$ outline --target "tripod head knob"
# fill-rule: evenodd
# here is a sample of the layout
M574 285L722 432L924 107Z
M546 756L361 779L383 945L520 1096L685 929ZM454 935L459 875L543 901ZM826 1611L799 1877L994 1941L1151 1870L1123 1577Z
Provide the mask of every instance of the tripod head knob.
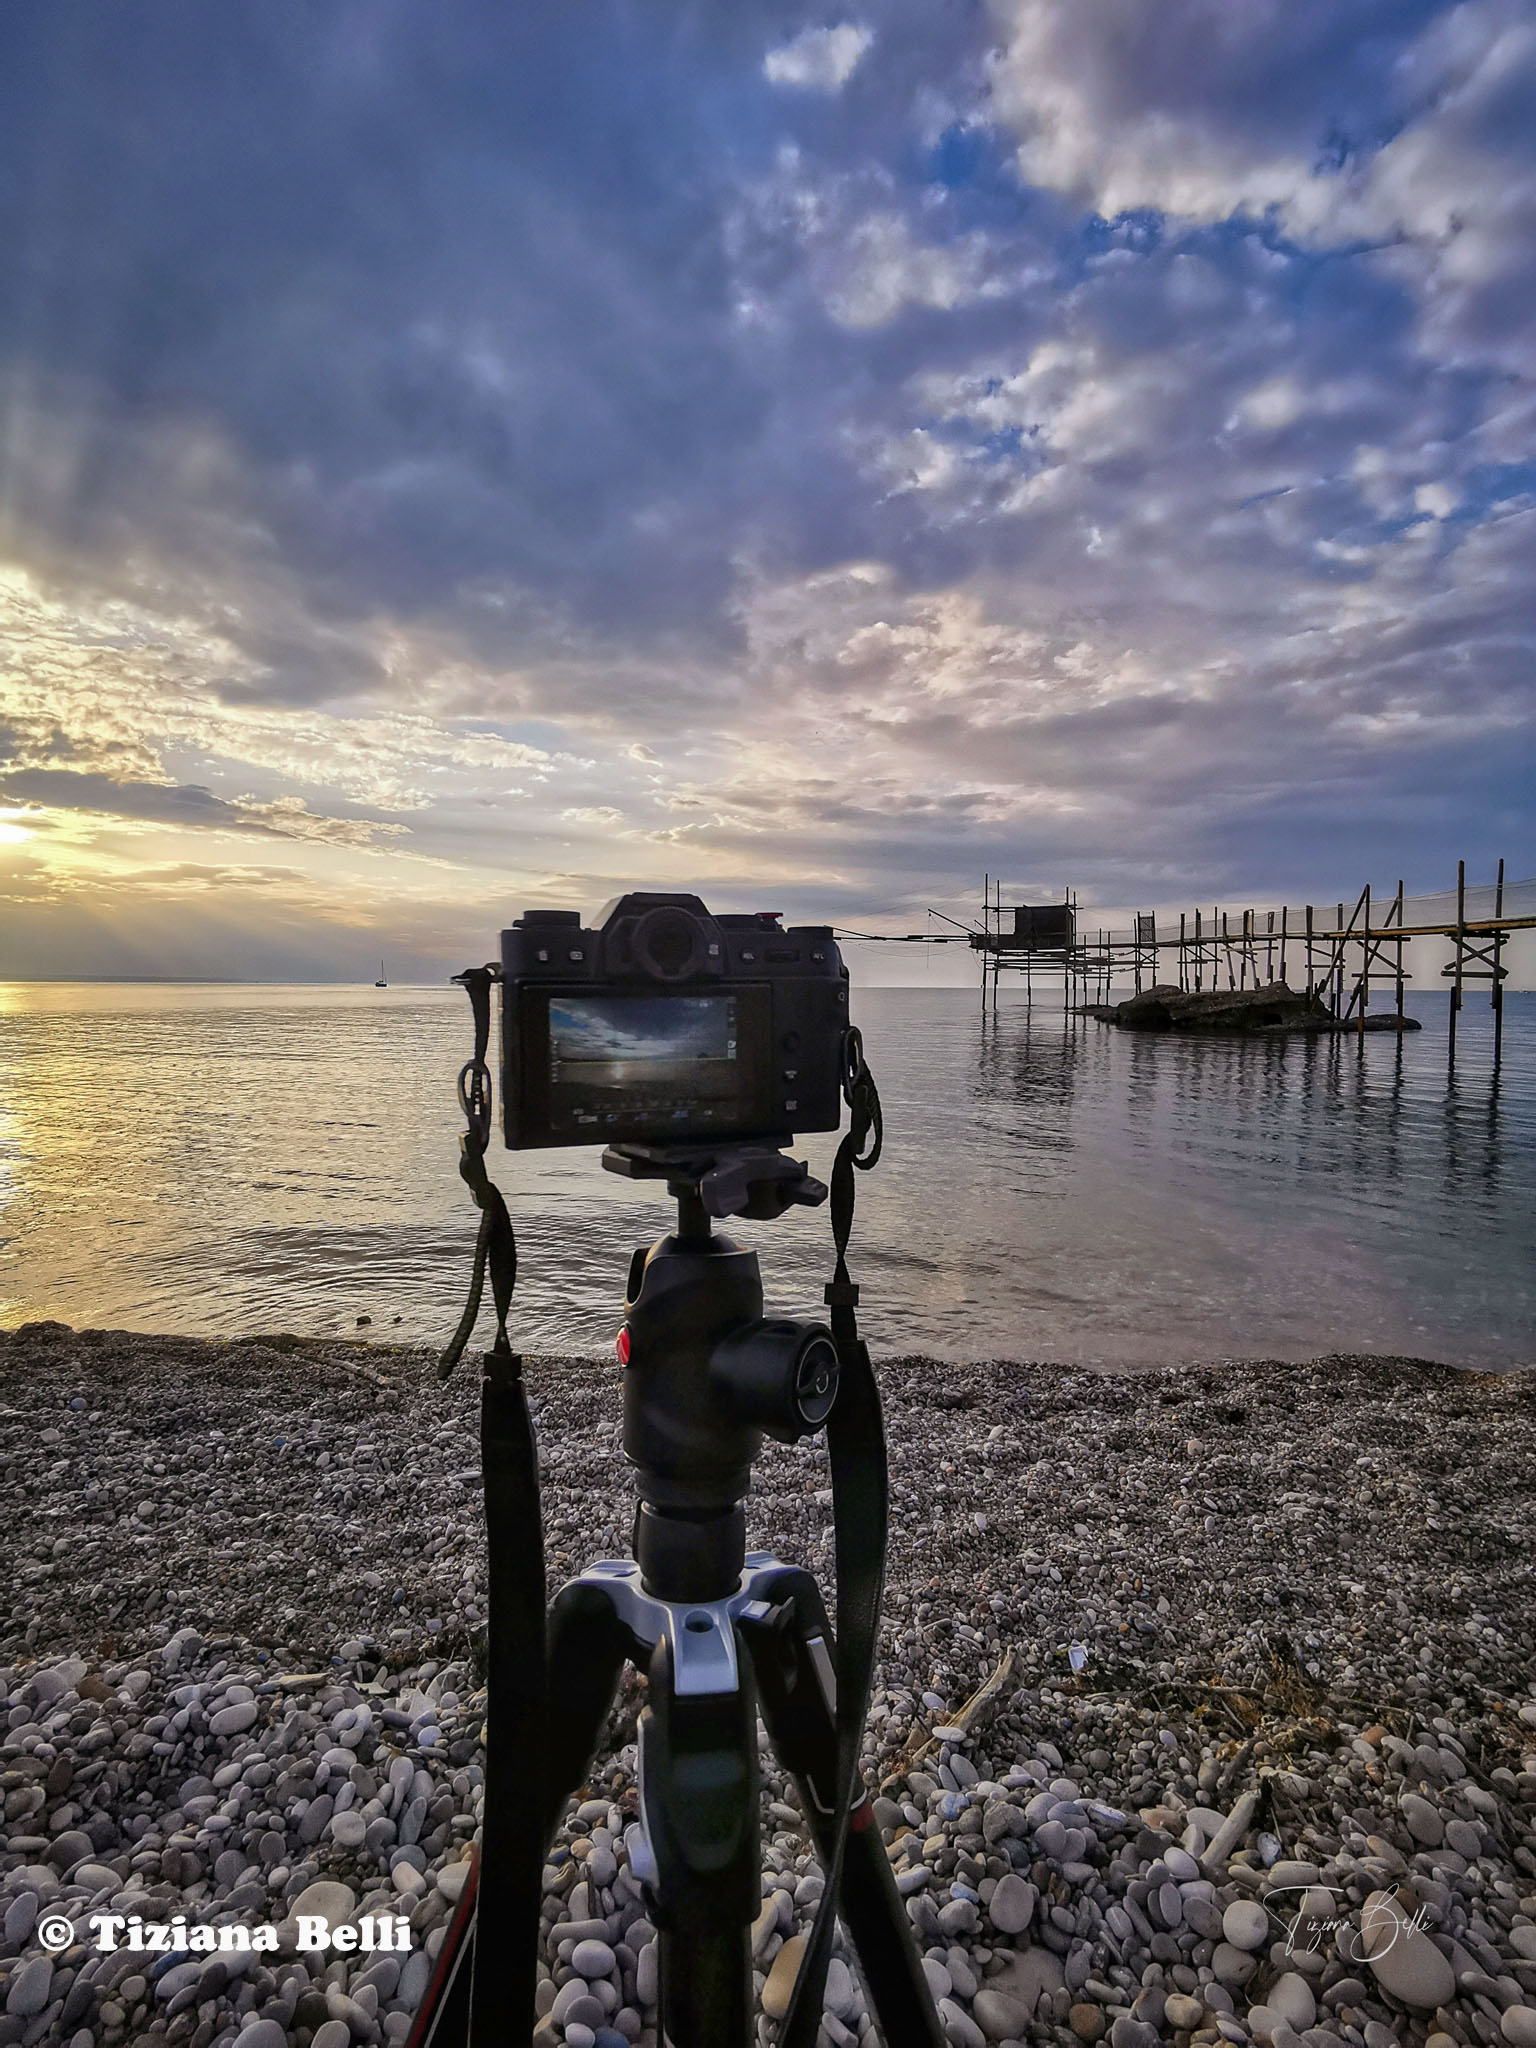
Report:
M715 1345L710 1362L710 1380L734 1414L781 1442L792 1443L820 1428L832 1409L838 1389L839 1359L830 1331L822 1324L763 1318L726 1335Z

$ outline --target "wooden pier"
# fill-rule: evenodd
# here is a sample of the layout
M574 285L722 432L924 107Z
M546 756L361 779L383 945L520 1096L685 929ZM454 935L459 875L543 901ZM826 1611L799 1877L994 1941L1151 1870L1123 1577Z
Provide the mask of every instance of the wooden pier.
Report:
M1003 883L985 877L981 920L972 926L933 910L929 915L955 927L951 933L894 935L847 932L839 937L888 939L898 943L967 942L981 959L983 1000L995 1003L1002 974L1022 976L1031 1001L1036 979L1060 983L1064 1010L1108 1002L1113 984L1130 982L1138 994L1163 979L1185 992L1255 989L1300 975L1302 989L1325 1005L1333 1027L1365 1035L1373 988L1388 987L1395 1017L1402 1019L1414 940L1448 940L1452 957L1439 970L1449 985L1449 1063L1454 1072L1458 1021L1469 982L1490 983L1495 1073L1501 1065L1506 947L1513 931L1536 928L1536 879L1507 883L1502 859L1493 884L1468 887L1465 862L1458 863L1456 888L1438 895L1407 897L1401 880L1385 899L1365 885L1353 902L1236 910L1200 907L1180 913L1176 923L1139 913L1127 929L1087 928L1072 890L1053 903L1006 902Z

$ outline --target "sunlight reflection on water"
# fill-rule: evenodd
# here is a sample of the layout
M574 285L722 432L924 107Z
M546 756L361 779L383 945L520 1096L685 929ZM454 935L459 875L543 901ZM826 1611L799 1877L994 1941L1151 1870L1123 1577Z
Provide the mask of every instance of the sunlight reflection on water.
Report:
M1486 1017L1471 1006L1462 1019L1458 1079L1447 1084L1442 1007L1425 1006L1426 1029L1402 1041L1220 1041L1128 1035L1005 992L994 1017L970 991L873 989L854 998L886 1107L887 1154L860 1184L853 1257L874 1349L1121 1363L1376 1349L1496 1365L1536 1359L1531 1247L1536 1231L1536 996L1508 998L1502 1085L1491 1088ZM346 1335L368 1314L371 1337L439 1344L454 1327L477 1219L458 1175L454 1076L468 1049L469 1008L457 989L0 984L0 1318L225 1335L269 1329ZM514 1326L525 1348L598 1351L612 1342L629 1247L666 1229L670 1208L657 1188L604 1175L593 1150L511 1156L496 1148L492 1170L511 1200L522 1252ZM799 1211L776 1224L731 1226L762 1252L771 1306L814 1315L830 1261L826 1213ZM807 1140L813 1170L829 1170L834 1139Z

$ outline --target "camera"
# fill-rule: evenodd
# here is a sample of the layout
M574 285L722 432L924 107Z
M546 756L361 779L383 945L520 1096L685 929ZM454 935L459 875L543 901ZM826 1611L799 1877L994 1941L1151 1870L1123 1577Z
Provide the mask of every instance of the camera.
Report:
M712 915L696 895L631 892L610 903L591 930L577 911L530 909L501 934L503 1138L510 1149L587 1144L708 1144L746 1140L782 1142L797 1132L836 1129L840 1123L848 1027L848 974L829 926L782 927L778 913Z

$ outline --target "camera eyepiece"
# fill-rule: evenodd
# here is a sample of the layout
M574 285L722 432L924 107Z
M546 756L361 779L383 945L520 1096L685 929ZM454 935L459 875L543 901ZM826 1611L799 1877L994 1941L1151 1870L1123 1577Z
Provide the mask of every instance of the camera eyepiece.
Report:
M705 961L705 935L699 920L679 906L660 906L645 913L635 924L632 939L633 956L638 966L651 977L662 982L678 982L697 976Z

